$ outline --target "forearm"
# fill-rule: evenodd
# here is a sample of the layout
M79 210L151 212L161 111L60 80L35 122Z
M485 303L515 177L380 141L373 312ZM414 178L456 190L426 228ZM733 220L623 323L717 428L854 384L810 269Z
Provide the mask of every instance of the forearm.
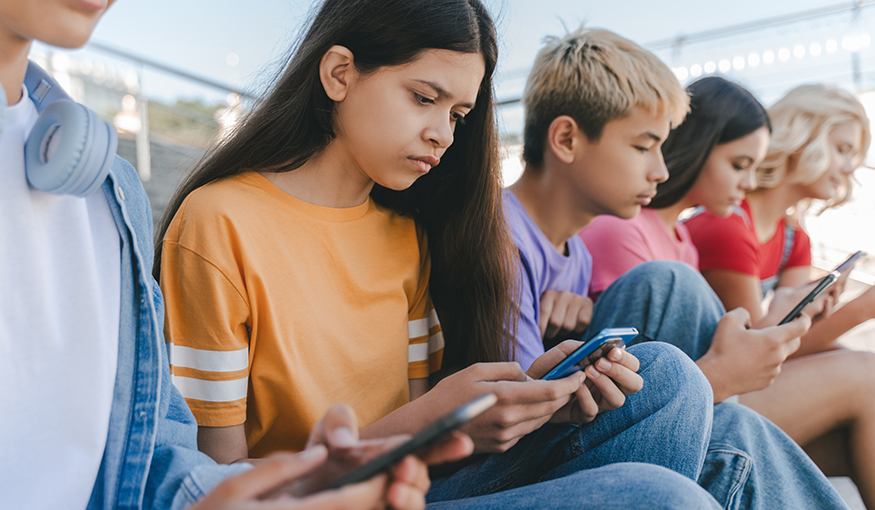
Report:
M797 357L824 351L829 349L830 345L842 335L854 327L872 318L875 307L861 296L838 309L831 315L813 325L807 334L802 337L801 348L790 357Z
M365 439L372 439L404 434L413 434L421 430L444 414L446 410L431 401L431 394L426 394L408 403L373 423L360 430L360 438Z

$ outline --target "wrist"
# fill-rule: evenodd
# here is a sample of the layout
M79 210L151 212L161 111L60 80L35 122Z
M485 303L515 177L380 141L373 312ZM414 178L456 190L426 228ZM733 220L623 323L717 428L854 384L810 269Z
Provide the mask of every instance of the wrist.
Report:
M718 357L709 352L699 359L696 363L707 379L711 386L713 394L713 401L716 404L737 393L731 389L731 385L723 373Z

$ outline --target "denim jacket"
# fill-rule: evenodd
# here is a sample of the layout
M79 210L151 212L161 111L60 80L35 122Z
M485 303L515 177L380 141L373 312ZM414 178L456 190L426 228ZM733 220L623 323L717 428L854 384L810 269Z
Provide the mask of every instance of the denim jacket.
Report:
M108 435L104 455L87 509L180 509L188 506L226 477L247 470L249 465L219 466L198 450L196 440L197 424L179 391L172 385L163 333L164 307L160 290L152 275L153 255L152 218L148 199L135 170L125 161L117 156L103 188L120 235L121 247L121 289L118 365Z

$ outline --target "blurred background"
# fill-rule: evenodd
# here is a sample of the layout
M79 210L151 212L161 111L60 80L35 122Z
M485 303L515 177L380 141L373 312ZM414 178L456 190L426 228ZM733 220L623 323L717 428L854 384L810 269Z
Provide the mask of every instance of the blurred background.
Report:
M158 219L178 182L211 144L228 132L279 72L317 3L310 0L186 0L120 0L108 11L87 47L72 52L34 44L31 57L56 77L70 94L116 126L120 134L119 154L135 165L152 200L154 216ZM718 73L747 87L767 106L789 89L804 82L829 82L856 93L868 110L870 118L875 118L875 2L818 0L736 0L732 2L625 0L485 0L498 24L500 55L496 84L506 185L514 181L521 170L519 159L523 111L519 102L529 67L545 36L559 35L584 23L613 30L647 47L669 65L684 85L699 77ZM804 218L818 267L829 269L858 248L874 255L858 264L845 295L850 299L875 282L875 173L864 166L854 174L858 182L851 200L840 208ZM875 327L864 323L845 338L848 346L875 350ZM866 158L866 164L875 166L874 152Z

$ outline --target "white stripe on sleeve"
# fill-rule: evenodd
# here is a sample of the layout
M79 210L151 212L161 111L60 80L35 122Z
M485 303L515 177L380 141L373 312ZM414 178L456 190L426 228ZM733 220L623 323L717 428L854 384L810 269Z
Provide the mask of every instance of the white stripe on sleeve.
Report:
M414 344L409 344L408 349L408 362L411 363L420 361L424 361L428 359L429 349L429 344L426 342L422 343Z
M408 325L409 339L417 338L419 337L428 336L429 330L429 326L427 317L422 319L419 319L408 321Z
M239 400L247 397L248 383L248 377L234 380L224 381L210 381L181 376L172 375L172 381L184 398L213 402L229 402Z
M211 372L229 372L247 369L249 365L249 348L231 351L202 350L173 344L169 344L170 350L170 364L176 367L182 367Z
M427 343L428 347L428 353L431 354L440 350L444 348L444 339L442 331L430 336Z

